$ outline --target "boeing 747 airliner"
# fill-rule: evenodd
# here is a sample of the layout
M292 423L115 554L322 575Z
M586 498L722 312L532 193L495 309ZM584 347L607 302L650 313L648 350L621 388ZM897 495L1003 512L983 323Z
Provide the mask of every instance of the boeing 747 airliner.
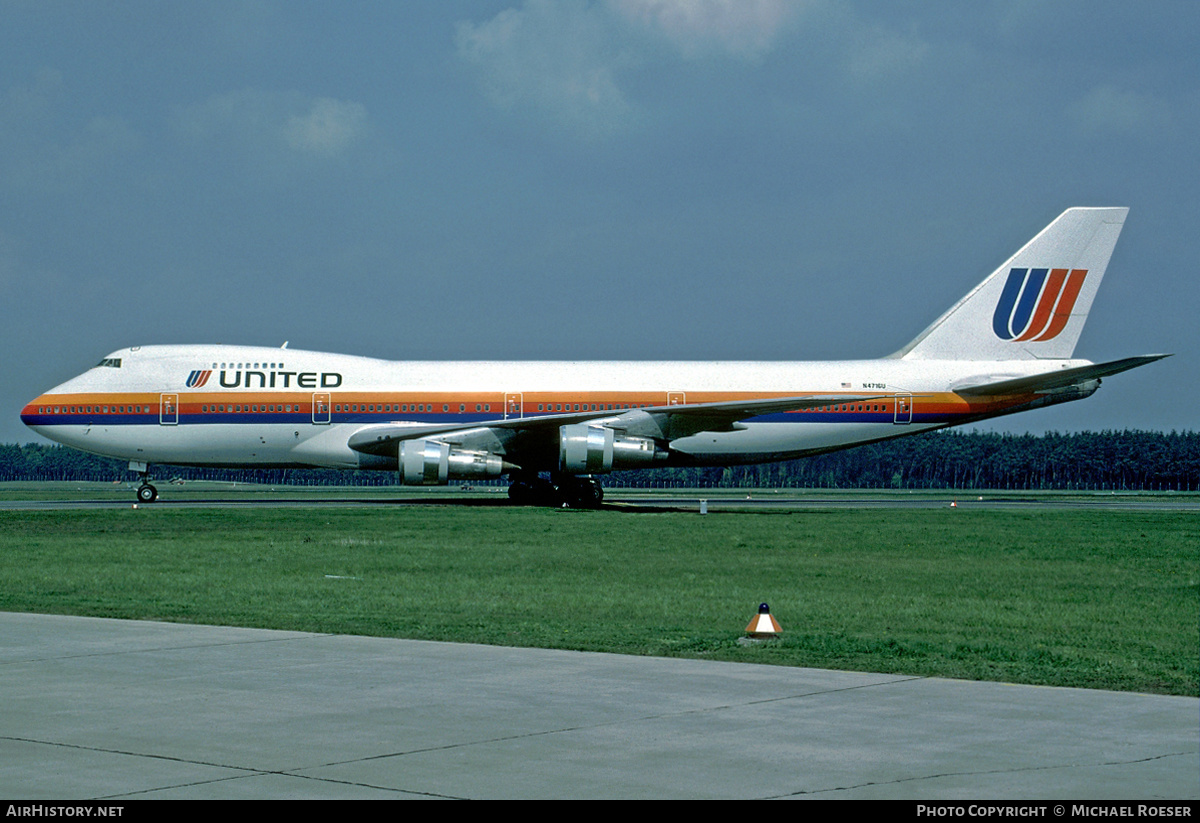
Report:
M144 478L136 495L146 503L158 496L148 478L151 464L233 467L328 467L394 471L403 484L432 484L509 476L515 502L590 507L603 497L597 475L624 469L757 463L795 458L1089 397L1105 377L1166 357L1152 354L1098 364L1073 358L1074 349L1127 214L1126 208L1070 208L903 348L879 360L812 362L396 362L298 350L219 345L136 346L110 353L93 368L32 400L21 413L24 424L52 440L97 454L120 458Z

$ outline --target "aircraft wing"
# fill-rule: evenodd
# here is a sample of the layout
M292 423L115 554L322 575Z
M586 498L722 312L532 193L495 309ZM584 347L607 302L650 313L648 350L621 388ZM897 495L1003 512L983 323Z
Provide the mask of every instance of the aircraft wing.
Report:
M814 408L833 404L877 400L888 396L836 395L809 395L791 397L665 405L622 410L602 410L542 415L457 424L420 424L401 421L364 426L349 437L348 446L355 451L374 454L393 454L400 441L421 438L438 438L467 435L490 431L499 437L553 432L556 438L559 427L584 422L593 422L633 434L674 439L706 431L731 431L742 420L768 414Z
M759 416L782 412L803 410L841 403L862 402L880 399L886 395L863 396L859 395L811 395L783 398L759 399L659 406L635 410L649 415L662 430L662 436L673 439L707 431L732 431L740 421ZM615 428L622 428L621 419L610 423Z
M1049 392L1112 375L1168 357L1169 353L1126 358L1110 362L1049 372L1036 375L975 383L970 381L965 385L952 386L952 391L963 397Z

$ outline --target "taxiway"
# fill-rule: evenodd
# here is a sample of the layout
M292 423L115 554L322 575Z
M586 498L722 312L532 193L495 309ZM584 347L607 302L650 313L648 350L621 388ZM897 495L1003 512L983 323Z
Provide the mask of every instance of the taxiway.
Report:
M1189 698L740 664L0 612L0 795L32 799L251 798L621 798L1200 799L1200 701Z

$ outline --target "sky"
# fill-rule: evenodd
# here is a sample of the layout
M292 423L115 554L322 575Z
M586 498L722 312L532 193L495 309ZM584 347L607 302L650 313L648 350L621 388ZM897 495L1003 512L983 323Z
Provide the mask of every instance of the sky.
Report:
M1200 144L1200 5L1194 2L741 0L529 0L410 2L0 0L0 377L0 442L36 441L17 417L24 403L124 346L169 343L235 343L340 352L391 359L564 359L802 360L871 358L897 351L1068 206L1127 206L1131 211L1075 354L1094 361L1170 351L1175 357L1112 378L1091 399L980 424L985 431L1195 430L1200 408L1198 295Z

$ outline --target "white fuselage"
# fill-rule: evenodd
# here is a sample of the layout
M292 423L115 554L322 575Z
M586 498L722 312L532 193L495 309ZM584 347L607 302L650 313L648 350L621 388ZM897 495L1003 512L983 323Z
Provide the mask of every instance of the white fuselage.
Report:
M349 438L365 427L382 424L425 426L475 424L593 411L623 413L630 409L750 399L827 395L841 400L826 406L754 417L726 431L705 431L670 441L670 463L719 465L786 459L1016 411L1043 403L1032 394L965 399L953 393L953 386L1044 373L1048 368L1087 365L1087 361L872 360L817 362L536 362L400 362L296 350L231 346L159 346L125 349L112 353L97 366L38 397L26 406L21 417L32 429L52 440L95 453L141 463L226 466L305 466L395 469L395 461L350 449ZM549 470L544 454L527 456L525 468Z

